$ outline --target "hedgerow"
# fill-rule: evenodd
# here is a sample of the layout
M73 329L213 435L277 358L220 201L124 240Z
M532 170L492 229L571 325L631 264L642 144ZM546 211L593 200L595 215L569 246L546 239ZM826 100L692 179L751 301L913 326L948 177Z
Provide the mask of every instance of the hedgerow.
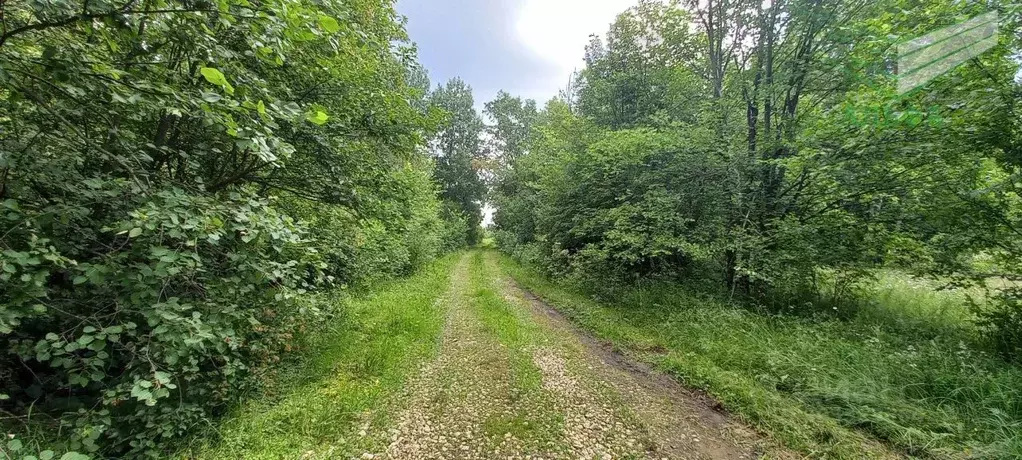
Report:
M470 228L461 210L448 211L424 144L444 123L443 113L427 104L427 86L396 11L389 1L219 1L157 0L117 2L91 0L70 2L2 2L4 25L0 39L0 351L0 400L7 455L45 458L87 456L152 457L166 454L175 440L215 422L214 418L257 387L271 368L304 343L326 316L342 313L308 301L305 294L315 290L342 289L408 273L464 242Z

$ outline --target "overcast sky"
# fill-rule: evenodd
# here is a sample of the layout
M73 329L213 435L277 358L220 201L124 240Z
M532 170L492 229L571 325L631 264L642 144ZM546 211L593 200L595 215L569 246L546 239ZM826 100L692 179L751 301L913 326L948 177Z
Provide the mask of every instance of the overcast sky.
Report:
M502 89L514 95L535 99L541 104L557 95L558 90L565 87L572 71L582 66L585 46L591 33L604 34L616 15L634 4L636 0L398 0L398 11L408 17L408 31L412 40L418 44L420 61L429 71L434 85L459 76L474 88L477 109L492 98Z

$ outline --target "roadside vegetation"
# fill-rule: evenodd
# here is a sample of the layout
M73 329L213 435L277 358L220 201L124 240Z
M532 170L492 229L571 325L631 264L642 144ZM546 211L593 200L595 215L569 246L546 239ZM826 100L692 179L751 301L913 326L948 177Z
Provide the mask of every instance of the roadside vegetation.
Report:
M564 95L543 106L505 94L487 104L495 162L491 198L496 208L494 234L501 249L561 277L591 279L593 285L633 284L641 280L668 280L706 288L774 313L852 318L862 297L876 285L876 275L928 279L936 286L967 287L972 308L967 315L992 348L1008 361L1019 360L1017 282L1020 277L1019 124L1018 37L1010 32L1020 19L1017 5L926 2L923 9L899 9L900 1L866 2L852 0L829 4L786 2L771 4L725 2L714 7L677 2L644 1L620 15L603 38L595 36L586 50L586 63ZM897 61L897 41L990 9L1000 12L1001 43L992 50L905 95L895 93L896 75L879 63Z
M459 255L444 258L406 280L394 281L376 287L367 296L346 300L325 294L319 302L340 304L343 314L333 319L312 341L301 360L275 370L271 380L261 393L239 407L214 429L199 429L207 438L195 437L192 442L205 444L186 449L178 454L190 458L221 459L225 458L274 459L304 455L309 458L350 458L378 449L387 439L381 439L378 427L393 423L394 411L402 405L396 398L405 383L418 372L423 363L435 355L444 321L451 273ZM370 426L373 434L365 433Z
M417 272L443 254L479 241L483 187L473 162L473 144L450 126L473 117L471 91L463 84L433 92L392 2L192 0L0 2L0 403L0 458L148 458L169 456L183 440L216 424L240 403L262 393L279 372L311 353L342 361L357 356L372 360L352 372L379 376L382 386L396 385L389 353L375 351L377 337L363 341L348 321L380 319L395 323L375 329L382 335L416 330L415 317L382 310L369 315L348 304L346 293ZM353 348L321 350L323 339ZM356 400L325 409L339 411L363 404ZM413 356L422 350L393 350Z
M1015 1L877 0L642 0L618 16L604 35L591 36L582 67L559 96L541 104L502 92L478 114L471 86L459 78L433 85L393 0L133 0L0 1L0 434L0 459L160 458L193 454L210 458L354 455L387 443L359 425L393 423L382 410L435 350L452 252L478 245L503 251L502 267L586 329L714 396L731 412L810 457L898 456L981 458L1022 458L1022 73L1022 3ZM475 253L459 270L461 324L493 338L485 344L459 343L453 365L510 361L489 371L495 385L472 388L543 400L542 371L558 371L558 359L528 354L543 335L494 282L490 254ZM999 13L997 45L908 93L897 92L899 43L991 11ZM524 421L567 427L555 412L497 418L486 428L553 442ZM466 381L474 370L436 366ZM475 440L480 456L501 439ZM494 210L492 227L482 229L484 208Z
M487 104L496 166L490 196L496 210L492 232L500 249L527 269L505 258L503 264L524 286L535 291L587 329L717 397L727 409L808 456L847 458L898 454L934 458L1017 458L1022 455L1022 313L1018 280L1022 279L1021 136L1018 25L1022 19L1017 1L988 3L927 1L739 2L643 1L619 15L604 36L593 36L570 87L544 106L506 94ZM995 9L999 15L1000 41L993 49L903 95L895 91L898 43Z
M884 457L885 448L868 443L873 437L907 454L940 458L1018 458L1022 453L1022 422L1017 415L1022 397L1022 369L1007 365L995 355L977 349L968 324L958 324L958 330L941 326L939 331L886 320L899 313L866 314L850 319L808 319L796 316L763 314L676 284L648 284L625 288L593 298L592 290L555 281L504 256L500 265L525 288L531 290L590 332L680 378L687 385L706 390L730 412L807 455L841 458ZM899 305L938 316L947 299L929 292L916 298L902 291Z

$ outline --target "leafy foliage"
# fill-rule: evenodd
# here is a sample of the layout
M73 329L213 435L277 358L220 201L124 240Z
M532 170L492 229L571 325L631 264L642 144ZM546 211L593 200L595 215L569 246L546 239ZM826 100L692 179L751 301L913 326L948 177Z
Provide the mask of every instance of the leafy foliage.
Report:
M453 79L443 86L439 86L430 96L431 103L446 114L446 123L431 143L432 155L436 158L437 164L436 176L442 187L442 195L448 206L448 214L456 218L463 218L467 224L465 228L465 241L470 244L476 244L481 241L482 203L486 189L480 174L481 167L483 122L474 108L474 100L471 88L460 79Z
M466 218L446 212L432 175L434 164L419 150L441 123L421 86L422 74L391 1L203 1L154 0L143 2L0 2L4 22L0 42L0 304L0 406L18 445L14 451L48 459L58 454L138 457L163 455L171 442L202 426L256 386L285 353L298 349L332 308L309 302L304 295L314 290L352 286L407 273L465 242Z
M739 0L714 2L644 1L620 15L603 39L594 36L586 50L586 68L577 74L571 90L534 117L525 152L500 166L496 188L498 240L509 251L540 259L552 272L618 280L658 277L707 281L724 293L776 311L796 311L810 315L833 314L830 296L848 298L876 267L892 267L965 285L987 286L990 278L1018 280L1018 147L1020 119L1015 105L1022 88L1015 80L1019 40L1009 32L1020 21L1018 5L924 2L909 10L899 0L818 2L796 0L764 3ZM1002 44L908 95L895 95L893 69L897 42L973 16L990 7L1001 12ZM1018 321L1014 287L986 296L978 314L1007 357L1017 357ZM988 268L978 268L977 259L993 260Z

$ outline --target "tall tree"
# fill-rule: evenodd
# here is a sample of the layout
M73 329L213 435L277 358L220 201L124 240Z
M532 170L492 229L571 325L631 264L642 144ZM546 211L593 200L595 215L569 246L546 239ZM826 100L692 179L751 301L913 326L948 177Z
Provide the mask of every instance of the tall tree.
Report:
M703 2L644 1L619 16L603 41L594 36L588 47L574 108L588 134L554 143L539 135L529 150L545 159L518 162L533 169L518 176L530 178L542 206L504 206L519 211L532 208L537 225L535 239L550 244L550 252L571 264L582 258L619 262L625 254L636 269L669 271L698 259L720 272L731 291L764 298L782 291L810 290L818 268L838 269L852 279L914 244L945 265L983 248L1010 253L991 233L972 231L955 214L998 226L1011 219L1011 198L995 204L976 200L1000 182L999 193L1012 194L988 167L996 159L1009 174L1018 166L1005 160L1017 156L1012 109L1018 37L1004 32L1001 45L931 83L928 89L901 96L894 93L892 69L897 36L914 37L996 7L1001 10L1005 32L1018 22L1017 6L926 1L925 15L899 8L902 2L791 0L772 1L714 0ZM656 247L641 235L677 236L673 243ZM674 170L670 183L656 175L659 170ZM616 194L599 197L603 187L615 187ZM690 217L681 225L666 215ZM687 173L692 168L705 171L701 178ZM664 151L639 153L649 147ZM539 132L557 132L541 125Z
M430 95L432 104L446 113L445 123L431 143L431 151L437 162L436 177L441 187L443 198L467 218L468 226L466 235L468 243L473 244L479 241L481 234L479 227L482 221L482 204L485 198L486 188L479 171L483 160L482 137L484 126L481 118L474 108L474 99L471 87L458 77L439 87Z
M597 36L592 36L586 50L586 68L581 72L577 97L579 110L599 124L616 129L634 127L650 123L655 119L692 121L694 110L699 104L700 82L695 78L699 70L697 38L690 31L690 14L675 2L667 4L649 0L643 0L635 7L619 15L606 35L606 44Z
M509 165L526 153L532 134L532 126L537 115L537 109L535 100L523 100L501 90L495 100L486 103L484 113L493 120L494 124L487 128L487 139L490 145L490 152L494 159L503 165Z

